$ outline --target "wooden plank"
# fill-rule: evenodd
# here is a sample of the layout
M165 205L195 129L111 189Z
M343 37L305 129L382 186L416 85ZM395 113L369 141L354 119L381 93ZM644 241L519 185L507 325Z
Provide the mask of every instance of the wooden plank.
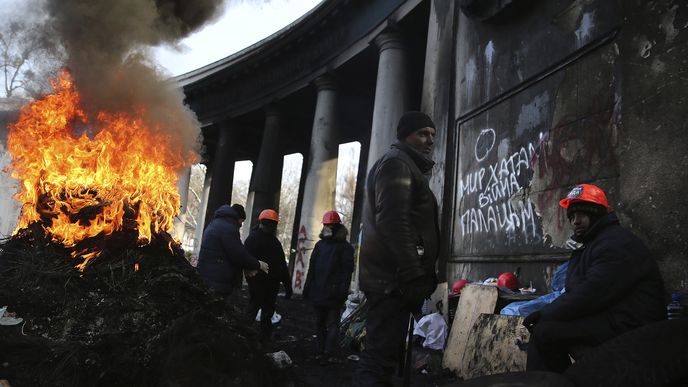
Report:
M462 290L444 353L443 362L442 366L460 374L463 356L471 329L478 316L483 313L493 313L495 308L498 296L498 291L496 287L477 284L468 284Z
M487 375L509 372L525 371L527 353L523 344L529 342L529 332L522 325L523 316L506 316L491 314L481 314L476 320L468 337L461 367L461 376L466 379Z

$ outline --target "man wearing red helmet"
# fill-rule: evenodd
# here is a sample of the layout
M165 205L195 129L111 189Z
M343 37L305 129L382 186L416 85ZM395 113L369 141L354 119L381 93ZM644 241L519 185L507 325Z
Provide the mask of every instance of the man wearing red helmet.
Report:
M348 295L354 264L354 250L347 240L348 230L341 222L339 215L336 211L326 211L323 216L323 228L319 236L320 240L316 243L312 252L303 291L304 298L313 305L316 316L316 335L317 339L316 358L322 358L327 361L334 362L338 361L337 356L339 324L343 307Z
M523 323L531 332L528 354L527 369L563 372L570 366L569 353L572 347L583 346L596 346L620 334L643 325L665 318L663 282L657 265L643 242L629 231L621 227L615 214L610 208L604 191L592 184L578 184L559 204L565 209L574 234L571 239L583 244L582 248L573 251L567 271L565 292L550 304L526 317Z
M431 156L436 127L430 118L422 112L412 111L403 114L397 126L397 142L371 167L366 183L366 202L364 206L360 263L359 286L365 293L369 309L366 322L366 336L354 385L361 386L391 385L395 367L399 364L399 359L405 338L409 315L420 311L423 301L431 295L436 287L435 266L439 249L439 231L436 199L428 184L434 163Z

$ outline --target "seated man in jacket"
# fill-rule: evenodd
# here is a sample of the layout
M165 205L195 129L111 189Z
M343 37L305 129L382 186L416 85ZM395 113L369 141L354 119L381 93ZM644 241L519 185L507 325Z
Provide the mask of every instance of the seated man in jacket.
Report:
M247 252L240 239L240 228L246 216L243 206L236 204L230 206L225 204L215 211L213 219L206 228L203 235L201 248L199 253L198 272L208 287L224 297L226 302L230 303L230 296L234 289L242 286L242 270L261 270L268 273L268 265L252 256Z
M565 285L566 291L550 304L526 317L523 324L532 332L528 349L527 369L563 372L570 366L569 354L572 348L582 346L596 346L624 332L665 318L663 282L657 265L643 242L629 231L621 227L615 213L610 210L605 193L596 186L588 184L578 184L559 204L567 210L567 216L574 232L573 239L583 244L582 248L574 251L569 261Z

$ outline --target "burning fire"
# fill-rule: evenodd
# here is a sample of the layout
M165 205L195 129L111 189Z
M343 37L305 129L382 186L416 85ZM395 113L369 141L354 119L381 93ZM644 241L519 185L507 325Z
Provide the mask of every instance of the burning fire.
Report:
M172 229L174 218L179 213L180 200L176 185L177 177L176 172L195 161L195 154L183 154L174 137L142 121L143 114L132 116L125 113L102 111L90 122L81 107L80 96L69 74L64 72L52 82L54 93L23 107L17 122L9 126L8 148L13 160L10 165L11 175L21 182L21 192L14 196L23 204L21 215L15 233L33 223L40 224L53 241L73 249L72 255L84 259L77 267L82 271L91 259L103 252L92 245L79 243L94 237L104 238L118 231L133 232L139 245L150 243L152 236Z

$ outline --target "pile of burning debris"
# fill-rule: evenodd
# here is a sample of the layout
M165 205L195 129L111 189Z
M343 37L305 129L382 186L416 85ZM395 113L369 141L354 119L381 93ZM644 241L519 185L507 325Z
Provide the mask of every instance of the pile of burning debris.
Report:
M227 310L223 302L210 293L188 263L180 249L170 249L170 239L159 234L146 246L117 248L116 233L111 236L107 248L82 271L77 269L68 249L51 241L37 223L19 232L0 246L0 302L25 320L23 324L0 327L0 379L6 379L14 386L171 386L212 385L263 386L280 385L284 378L265 355L254 330L237 310Z

